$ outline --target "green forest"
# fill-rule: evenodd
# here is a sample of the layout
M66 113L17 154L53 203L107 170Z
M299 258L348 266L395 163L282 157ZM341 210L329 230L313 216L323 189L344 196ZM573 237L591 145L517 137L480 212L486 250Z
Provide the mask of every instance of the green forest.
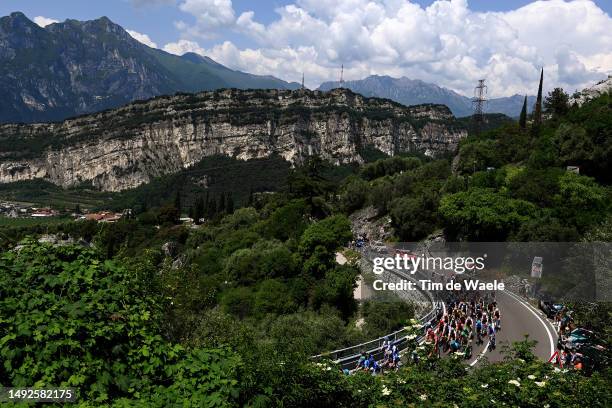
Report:
M312 360L309 356L376 338L409 324L415 313L413 305L395 299L360 304L352 297L359 271L354 261L339 265L335 257L353 238L349 215L372 205L380 217L390 217L396 241L418 241L438 232L455 241L606 241L612 239L612 100L608 93L579 106L570 106L565 92L558 88L541 100L541 109L528 117L525 110L518 122L500 121L500 127L468 134L453 157L433 159L418 154L383 157L370 151L373 160L361 166L333 168L315 157L303 166L291 170L279 161L250 163L251 168L235 167L230 159L216 158L182 174L164 178L113 199L118 208L134 208L133 215L114 223L70 221L31 225L0 225L0 386L69 386L78 389L78 405L85 407L234 407L389 407L394 406L485 407L502 405L526 407L612 406L610 367L590 374L560 371L534 357L530 338L507 347L505 361L467 370L461 359L424 357L417 362L407 360L399 371L376 377L366 373L347 374L328 360ZM207 167L217 169L219 177L252 172L259 176L246 186L235 179L222 189L192 188L175 180L201 177ZM601 303L596 310L578 313L576 319L603 321L602 326L610 327L611 305ZM73 244L55 245L36 241L41 233L73 238ZM202 220L191 226L181 224L179 217L189 215ZM567 170L567 166L579 166L579 174ZM35 190L23 185L20 194ZM602 334L610 341L610 328ZM62 194L49 187L49 194Z

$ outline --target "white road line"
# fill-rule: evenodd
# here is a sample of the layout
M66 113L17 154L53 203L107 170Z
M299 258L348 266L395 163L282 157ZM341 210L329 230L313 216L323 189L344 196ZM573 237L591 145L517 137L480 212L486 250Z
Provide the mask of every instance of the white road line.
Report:
M548 326L544 320L535 312L533 307L529 304L525 302L516 295L511 292L507 291L505 293L509 294L512 297L529 310L541 323L544 327L547 333L550 343L550 355L552 356L555 351L555 344L550 330Z
M469 366L474 366L486 353L488 349L490 343L490 339L485 345L485 346L482 352L478 355L474 361L469 364Z

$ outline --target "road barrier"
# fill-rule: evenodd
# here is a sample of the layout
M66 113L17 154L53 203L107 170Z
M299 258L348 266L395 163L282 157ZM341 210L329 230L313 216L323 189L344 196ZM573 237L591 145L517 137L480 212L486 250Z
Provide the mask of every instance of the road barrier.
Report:
M314 360L329 359L340 365L343 369L346 368L350 369L354 368L362 353L371 354L378 360L382 359L384 352L382 348L383 344L386 340L397 346L398 351L402 351L409 344L408 337L412 332L412 327L405 327L394 332L370 341L344 348L324 353L311 357ZM428 299L431 307L427 312L418 318L421 327L432 321L436 316L438 311L445 308L443 301L429 291L420 289L419 285L416 285L417 289ZM396 276L401 279L412 281L416 283L415 275L409 275L397 270L386 269L386 271ZM370 262L371 256L381 256L377 253L366 248L362 249L362 259ZM423 339L425 333L419 333L416 339L418 343Z

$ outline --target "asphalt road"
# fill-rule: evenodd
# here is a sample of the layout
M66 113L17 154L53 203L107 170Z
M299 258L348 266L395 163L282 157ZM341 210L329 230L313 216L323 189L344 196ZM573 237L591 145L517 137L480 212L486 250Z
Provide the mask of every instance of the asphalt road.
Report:
M555 351L557 339L556 333L552 325L541 312L516 295L505 291L497 291L495 295L501 314L502 330L497 333L497 348L491 351L486 351L489 337L485 337L483 346L474 345L473 356L469 362L472 366L478 364L481 359L485 358L492 362L501 361L504 357L501 352L504 344L509 344L513 342L523 340L525 334L529 334L529 339L537 341L534 352L541 359L547 361Z

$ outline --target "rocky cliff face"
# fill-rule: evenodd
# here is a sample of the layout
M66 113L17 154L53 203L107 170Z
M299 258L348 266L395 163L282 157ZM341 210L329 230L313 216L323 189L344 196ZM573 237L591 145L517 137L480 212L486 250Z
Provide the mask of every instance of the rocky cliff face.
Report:
M317 155L336 164L363 162L362 153L364 148L373 147L389 155L405 152L418 151L433 156L455 149L459 140L467 134L456 122L447 107L440 105L423 105L406 107L388 100L363 97L345 89L337 89L327 93L304 90L253 90L243 91L233 89L157 98L116 109L49 124L14 124L0 125L0 182L5 183L23 180L44 179L65 187L86 183L107 191L116 191L138 186L154 177L178 171L196 163L205 157L220 154L244 160L268 157L276 153L294 164L301 164L308 156Z

